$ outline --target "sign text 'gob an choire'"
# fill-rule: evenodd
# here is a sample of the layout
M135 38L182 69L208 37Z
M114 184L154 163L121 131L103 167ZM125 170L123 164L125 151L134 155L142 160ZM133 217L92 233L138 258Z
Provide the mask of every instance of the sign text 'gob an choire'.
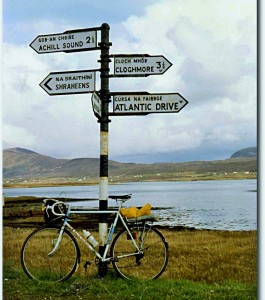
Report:
M55 95L76 94L89 93L95 91L95 70L87 70L83 71L58 72L50 73L39 85L50 95Z
M36 52L40 54L44 53L63 52L69 53L67 52L85 51L99 49L97 46L97 31L94 29L82 29L78 30L66 31L63 33L44 35L40 35L36 37L30 45Z
M147 54L130 54L126 55L122 54L120 55L113 55L114 59L114 77L142 76L157 75L164 74L173 64L167 60L164 56L151 56Z
M113 115L134 115L156 113L177 113L188 104L188 101L182 97L179 93L150 94L146 92L133 92L129 93L113 93Z

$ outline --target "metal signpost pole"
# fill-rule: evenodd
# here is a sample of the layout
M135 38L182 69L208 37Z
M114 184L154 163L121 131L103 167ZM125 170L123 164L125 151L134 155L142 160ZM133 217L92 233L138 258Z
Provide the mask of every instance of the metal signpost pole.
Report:
M101 53L100 61L101 65L101 85L100 96L102 103L101 107L100 130L100 167L99 198L99 210L108 210L108 144L109 140L108 133L108 129L110 120L108 119L109 111L110 94L109 87L109 61L110 63L109 54L109 49L111 45L109 42L109 32L110 28L108 24L104 23L101 28L101 41L100 45ZM99 214L99 253L103 256L105 248L105 242L107 238L108 228L107 214ZM107 267L106 263L99 262L98 273L99 277L104 277L107 271Z

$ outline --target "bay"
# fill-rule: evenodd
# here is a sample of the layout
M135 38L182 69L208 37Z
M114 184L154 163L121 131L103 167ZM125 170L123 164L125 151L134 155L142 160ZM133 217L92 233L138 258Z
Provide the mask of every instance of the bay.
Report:
M125 206L141 206L149 202L154 207L162 208L154 211L154 213L159 214L160 221L157 223L161 225L194 227L198 229L237 230L257 230L257 180L225 180L223 181L205 181L183 182L137 182L114 185L109 185L109 194L116 194L120 195L125 194L132 193L132 199L127 202ZM99 189L98 186L62 186L60 187L24 188L6 189L3 190L5 196L31 196L56 197L77 198L98 198ZM98 201L86 201L79 204L98 207ZM115 201L109 200L109 206L115 205Z

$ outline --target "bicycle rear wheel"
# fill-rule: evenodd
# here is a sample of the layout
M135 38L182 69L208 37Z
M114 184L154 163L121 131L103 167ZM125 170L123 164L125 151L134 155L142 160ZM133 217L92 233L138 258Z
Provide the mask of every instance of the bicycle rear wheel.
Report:
M25 241L22 247L21 254L21 262L23 269L29 278L42 281L46 281L61 282L67 280L76 270L80 261L80 251L77 242L71 233L65 229L62 238L60 245L53 255L49 255L54 248L56 242L59 236L60 227L54 226L38 228L30 234Z
M141 225L130 228L130 229L135 241L142 252L139 254L132 241L126 229L123 230L116 235L111 246L110 255L115 258L112 263L114 268L120 276L129 279L135 278L149 280L158 278L162 274L166 267L168 262L168 244L165 238L158 230L147 225Z

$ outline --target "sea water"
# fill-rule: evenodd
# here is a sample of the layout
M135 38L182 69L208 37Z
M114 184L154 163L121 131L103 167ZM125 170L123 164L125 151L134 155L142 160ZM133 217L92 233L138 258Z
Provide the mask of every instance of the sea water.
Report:
M132 199L126 202L126 206L141 206L149 202L154 207L159 208L153 212L159 214L160 220L157 224L171 226L181 226L194 227L198 229L239 230L257 230L257 180L224 180L222 181L213 181L169 182L137 182L109 185L109 195L114 194L120 195L132 193ZM98 199L99 190L98 186L63 186L59 187L21 188L7 189L3 189L4 196L28 196L51 197L75 198L94 199ZM75 203L75 205L85 205L98 207L98 200L92 201L87 200L79 203ZM109 199L109 206L116 205L115 201Z

